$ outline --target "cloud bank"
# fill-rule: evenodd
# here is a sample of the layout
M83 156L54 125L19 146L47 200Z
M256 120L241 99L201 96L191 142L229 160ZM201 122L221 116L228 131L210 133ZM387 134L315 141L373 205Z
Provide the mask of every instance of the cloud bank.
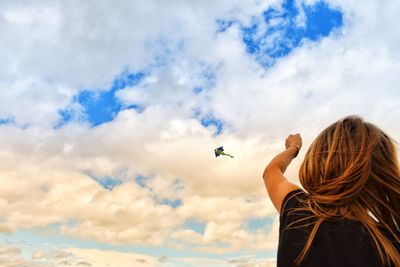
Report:
M306 150L318 133L331 123L348 114L358 114L382 128L396 139L400 132L398 124L400 96L398 92L399 52L400 34L393 28L400 6L396 1L357 3L350 1L218 1L174 1L162 6L156 1L100 1L42 1L3 1L0 5L1 56L3 60L0 69L0 229L5 241L22 230L44 229L66 238L96 242L95 251L73 246L63 250L83 258L73 262L77 266L98 266L102 256L112 258L125 246L154 246L153 254L138 256L133 251L125 260L143 259L142 266L169 265L172 261L159 261L158 249L167 248L186 253L197 253L195 257L179 257L179 264L235 266L269 266L268 261L252 254L276 252L278 222L275 210L268 199L261 176L265 166L274 155L284 149L284 140L291 133L300 132L303 137L303 149L287 171L286 176L297 184L297 171ZM5 266L22 266L26 264L62 264L49 259L44 252L33 251L30 259L25 258L24 246L4 244L1 254ZM213 149L221 145L236 158L214 158ZM101 244L109 244L116 250L110 254L99 249ZM222 259L212 255L237 255Z

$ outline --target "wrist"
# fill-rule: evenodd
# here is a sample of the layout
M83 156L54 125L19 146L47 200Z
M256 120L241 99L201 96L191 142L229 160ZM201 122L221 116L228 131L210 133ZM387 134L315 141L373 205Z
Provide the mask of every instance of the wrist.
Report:
M290 149L294 150L295 152L294 157L297 157L298 153L299 155L300 147L297 145L291 145L286 148L287 150ZM290 148L293 147L295 148Z

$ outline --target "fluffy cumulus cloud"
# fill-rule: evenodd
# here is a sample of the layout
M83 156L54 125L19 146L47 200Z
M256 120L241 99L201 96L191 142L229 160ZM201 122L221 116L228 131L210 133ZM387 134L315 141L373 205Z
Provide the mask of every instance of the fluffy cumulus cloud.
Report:
M0 77L0 231L5 237L0 252L0 263L5 266L119 266L173 266L272 266L276 263L266 254L276 252L279 222L277 214L267 196L261 176L267 161L284 148L284 140L291 133L300 132L303 137L303 150L285 172L288 178L297 184L297 172L306 149L320 131L334 121L348 114L357 114L378 125L396 139L400 132L398 123L400 98L398 90L400 66L399 49L400 35L394 27L400 6L397 1L359 3L345 0L263 1L172 1L162 5L156 1L57 1L35 0L28 3L13 0L0 2L1 59ZM52 233L62 239L63 249L54 241L53 250L27 247L10 241L14 234L36 229ZM150 253L121 252L124 246L151 247L155 250L183 251L190 256L154 252ZM222 145L234 158L214 157L213 149ZM92 243L92 249L78 247L79 241ZM111 246L112 250L100 250L103 244ZM67 240L76 240L73 246Z

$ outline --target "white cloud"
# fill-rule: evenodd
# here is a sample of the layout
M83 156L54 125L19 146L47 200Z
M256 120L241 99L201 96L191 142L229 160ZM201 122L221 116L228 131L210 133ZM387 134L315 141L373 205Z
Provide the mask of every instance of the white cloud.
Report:
M76 260L76 256L69 252L62 250L58 249L54 249L50 251L46 252L38 250L33 254L31 259L27 258L22 252L22 248L16 245L0 245L0 266L9 267L22 267L26 266L39 267L48 267L71 266L81 266Z
M34 259L41 259L45 257L45 253L41 250L36 250L33 254L31 258Z
M37 250L32 257L32 259L27 259L22 255L21 250L18 246L11 245L0 246L0 265L6 267L20 267L24 266L43 267L53 267L70 266L89 267L93 266L100 267L128 267L135 266L152 267L163 266L167 267L172 266L210 266L261 267L267 267L276 265L275 259L257 259L253 256L245 256L238 258L233 258L228 260L193 257L170 257L166 256L156 257L143 254L128 252L120 252L111 250L91 249L86 249L73 247L69 247L61 249L54 249L49 251Z
M357 3L353 1L337 0L330 3L343 9L345 22L344 28L317 43L308 42L267 70L262 69L245 51L237 26L233 26L223 33L216 34L215 18L237 18L245 23L275 1L268 1L243 5L243 1L191 1L189 5L179 0L162 7L153 1L132 2L128 1L94 3L77 1L62 2L34 1L22 5L22 1L3 1L0 5L1 56L4 60L0 67L0 118L15 117L16 125L0 125L0 209L1 215L0 232L9 234L17 230L60 223L60 233L74 237L115 244L171 245L176 248L195 243L201 252L224 252L272 250L276 248L279 222L275 219L271 232L245 230L242 224L250 218L274 217L276 213L267 196L261 176L264 167L273 156L282 149L287 135L294 132L302 133L304 145L300 155L287 170L287 177L296 182L301 159L312 140L326 126L344 115L356 113L377 124L394 137L400 133L398 122L400 97L398 91L400 65L398 52L399 36L394 28L400 6L396 1ZM147 108L141 113L126 109L111 122L91 129L85 124L71 123L58 130L50 128L57 119L57 110L69 105L73 96L83 88L107 88L115 76L126 68L136 71L153 65L151 74L140 86L119 91L117 96L125 103L142 103ZM192 109L198 107L227 122L226 130L219 136L213 137L213 128L205 128L194 118ZM116 176L125 182L108 192L86 175L85 170L96 176ZM82 257L81 267L87 262L96 266L96 259L116 257L112 253L74 249L73 253ZM211 69L216 74L215 87L193 96L193 86L208 84L202 74ZM186 220L193 218L205 223L204 235L183 227ZM214 158L212 149L222 144L235 158ZM159 203L155 198L181 199L182 205L176 209ZM133 182L135 175L150 177L144 189ZM269 266L257 260L230 262L247 266ZM154 53L166 57L164 66L154 66ZM25 261L15 252L6 264L21 264ZM165 55L160 52L162 38L174 53ZM39 250L32 255L31 261L45 257ZM132 259L137 256L123 254L120 259ZM146 258L145 264L151 264L157 259ZM218 247L218 242L227 243L228 247ZM183 186L173 187L177 180ZM29 129L19 129L29 123ZM198 262L214 260L194 259ZM12 249L3 253L13 254ZM215 264L226 264L215 260Z
M153 267L159 265L158 259L153 257L141 254L131 253L126 253L111 251L92 249L69 248L64 250L72 253L79 258L79 263L78 261L77 266L81 266L116 267L121 267L142 266L149 266Z

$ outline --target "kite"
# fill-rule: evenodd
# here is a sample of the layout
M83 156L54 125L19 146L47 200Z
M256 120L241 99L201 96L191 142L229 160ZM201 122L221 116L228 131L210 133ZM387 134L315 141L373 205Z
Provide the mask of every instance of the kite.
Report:
M230 155L225 153L223 147L219 147L214 150L216 158L217 157L221 155L230 156L228 157L234 158L234 156Z

